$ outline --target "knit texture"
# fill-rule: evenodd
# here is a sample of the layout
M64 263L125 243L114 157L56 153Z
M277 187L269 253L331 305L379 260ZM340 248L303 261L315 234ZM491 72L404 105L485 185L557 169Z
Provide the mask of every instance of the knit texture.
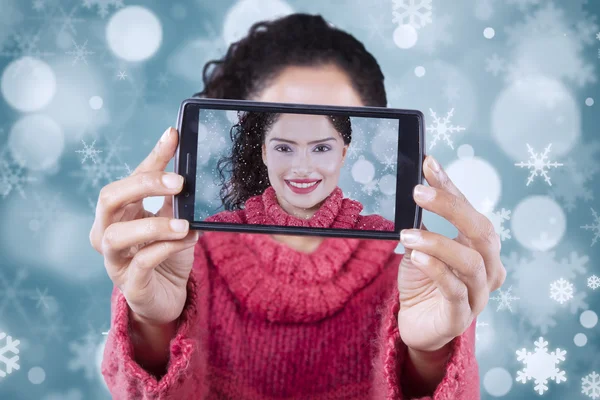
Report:
M114 399L227 399L254 400L277 399L403 399L402 372L407 350L400 338L397 316L400 307L397 285L398 268L402 255L393 253L397 243L390 241L326 238L311 255L296 251L266 235L204 232L194 249L194 265L187 284L188 298L175 336L170 343L170 357L166 375L154 377L135 361L129 323L129 308L123 294L115 287L112 298L112 324L104 354L102 372ZM360 203L345 199L336 189L311 219L303 220L287 215L273 200L273 192L248 199L245 210L218 214L215 219L223 222L256 221L283 221L289 225L355 228L361 224ZM467 400L479 398L478 371L474 353L474 323L468 331L453 341L451 357L447 364L446 375L431 399L454 399ZM389 226L382 217L370 216L370 226Z

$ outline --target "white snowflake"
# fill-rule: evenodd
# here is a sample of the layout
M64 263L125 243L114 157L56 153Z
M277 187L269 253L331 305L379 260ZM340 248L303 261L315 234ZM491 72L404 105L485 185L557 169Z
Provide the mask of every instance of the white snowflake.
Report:
M90 380L94 379L97 370L95 358L97 348L101 342L96 333L91 330L79 340L69 343L69 347L74 356L68 363L68 370L75 371L83 370L86 378Z
M120 80L125 80L127 77L126 71L119 71L117 74L117 78Z
M27 278L29 274L26 269L19 269L16 274L13 280L9 281L2 273L3 268L0 268L0 319L4 314L5 310L8 308L12 311L19 313L25 322L29 323L30 319L26 309L27 308L23 303L24 300L33 298L37 295L34 290L28 289L22 287L23 283Z
M393 0L393 17L392 22L399 24L409 24L416 29L421 28L432 22L432 0Z
M600 287L600 279L598 276L594 275L591 276L587 278L587 286L593 290L595 290Z
M556 162L551 162L547 159L552 145L551 142L546 148L543 153L539 154L535 152L531 146L527 143L528 152L530 155L530 159L526 163L524 162L515 163L515 166L522 167L520 168L526 167L531 170L527 182L527 186L529 186L536 176L543 176L548 185L552 186L551 180L548 174L549 168L556 168L564 164Z
M96 155L102 152L103 151L98 149L94 148L96 141L95 139L89 146L82 138L81 142L82 141L84 148L80 150L76 150L75 152L83 155L83 158L81 160L82 165L88 158L92 160L94 164L95 162L96 164L97 160Z
M378 179L374 179L369 182L365 184L363 184L361 190L366 193L370 196L378 189Z
M353 141L353 142L349 147L347 152L347 156L351 159L353 159L358 158L361 153L365 148L360 143Z
M566 351L559 348L548 354L548 342L541 336L535 343L535 350L533 353L524 348L516 351L518 361L522 362L525 366L522 370L518 371L516 381L521 383L525 383L532 379L535 385L534 389L541 395L545 393L548 389L548 380L554 380L557 384L566 381L565 371L561 371L557 366L561 361L565 361Z
M530 256L524 257L513 251L509 256L501 255L501 259L507 270L507 281L513 285L519 294L521 300L518 304L519 312L519 317L530 325L540 330L543 334L547 333L550 327L556 326L555 315L560 310L560 306L548 298L548 289L551 283L561 278L574 282L578 277L586 275L586 266L589 261L589 257L580 255L576 252L571 252L568 257L557 259L554 251L542 252L532 252ZM569 302L570 313L575 314L590 307L586 302L587 294L583 291L578 291Z
M123 167L120 161L116 160L114 155L104 155L97 157L97 162L92 164L84 164L81 166L81 170L70 172L71 176L82 178L81 184L78 190L81 193L85 191L90 187L93 189L98 189L116 180L125 173L127 173L127 168Z
M593 218L594 220L591 224L587 224L580 227L585 230L590 230L593 232L594 236L592 240L591 246L595 245L600 237L600 215L593 209L591 209Z
M90 9L95 5L98 9L98 15L103 18L107 16L111 7L118 9L124 7L123 0L83 0L83 4L86 8Z
M46 58L54 55L54 53L42 50L39 47L40 33L35 33L28 31L20 31L12 34L11 39L12 39L10 44L1 48L0 57L4 57L14 59L29 59L25 57L29 57L36 59ZM28 66L30 63L20 63L18 69ZM15 71L16 76L21 71Z
M6 145L0 152L0 195L7 197L13 190L18 191L22 198L26 198L25 189L25 185L28 183L37 182L37 178L31 175L28 170L12 157Z
M600 33L599 31L596 35L596 38L599 42L600 40Z
M433 139L431 143L429 148L430 150L434 147L438 140L444 140L448 145L452 149L454 149L453 142L451 141L450 134L453 133L464 131L466 128L459 126L455 126L451 124L451 119L454 114L454 107L448 111L445 117L438 117L436 113L430 108L430 116L434 118L433 125L427 126L426 130L433 133Z
M18 346L21 342L19 340L15 340L4 332L0 332L0 378L5 378L9 373L10 375L13 371L21 369L18 363L19 359L19 350Z
M596 399L600 398L600 375L594 371L593 372L582 378L582 393L592 399Z
M36 236L42 233L44 229L49 227L58 222L60 218L65 214L64 205L61 198L62 197L61 193L57 193L47 194L42 197L37 191L33 192L34 204L28 204L25 210L21 213L26 221L30 230Z
M384 172L388 170L388 169L392 171L393 172L396 166L396 162L397 156L393 155L394 156L389 156L385 155L383 156L384 160L382 163L384 166Z
M486 58L486 66L485 68L486 72L490 72L493 76L497 76L506 69L506 61L502 58L498 56L495 52L490 58Z
M551 298L561 304L563 304L567 301L573 298L574 289L573 288L573 284L569 282L562 278L550 284L550 298Z
M82 45L78 45L73 39L73 44L75 48L74 50L68 50L65 54L74 56L73 61L74 66L78 61L82 61L83 63L87 65L87 56L95 54L96 53L87 49L87 39Z
M512 57L514 64L509 69L512 73L507 76L510 83L525 75L541 75L557 79L569 79L581 87L597 81L594 66L586 61L584 45L588 44L590 38L582 36L584 31L589 32L592 27L598 28L593 18L582 10L578 12L579 16L569 19L565 14L565 10L556 6L554 2L546 2L541 6L536 8L526 15L524 20L506 28L509 46L512 47ZM582 21L584 19L584 24L577 24L572 21ZM572 1L569 2L570 10ZM585 29L580 26L585 25Z
M477 321L476 324L476 340L477 342L480 338L479 333L479 328L483 327L487 327L490 325L486 322L482 321Z
M506 221L510 220L511 211L503 208L499 211L495 211L485 212L484 214L490 221L494 227L496 233L500 236L502 241L506 240L511 238L510 229L506 228L504 224Z
M513 313L512 302L521 299L512 295L512 285L506 290L508 291L503 291L501 287L497 290L498 294L495 296L490 296L490 300L498 301L498 306L496 311L500 311L506 309Z

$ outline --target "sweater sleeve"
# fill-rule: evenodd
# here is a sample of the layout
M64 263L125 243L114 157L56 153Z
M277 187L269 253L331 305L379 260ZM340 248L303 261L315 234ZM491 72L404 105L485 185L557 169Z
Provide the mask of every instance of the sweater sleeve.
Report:
M377 353L374 363L373 388L373 399L394 399L409 400L403 394L407 388L401 387L401 374L404 364L407 360L407 348L402 341L400 336L397 319L399 308L399 294L396 286L391 298L387 299L383 311L381 328L380 328ZM472 324L461 336L456 337L452 343L451 355L446 365L446 374L434 392L433 397L422 397L418 400L471 400L480 399L479 374L474 348L475 344L475 329L476 323L474 320Z
M101 370L108 388L114 399L186 399L190 398L201 399L206 398L208 387L206 379L207 362L199 334L201 323L199 319L199 291L203 290L201 272L194 265L187 283L188 296L179 323L176 334L170 343L170 354L166 373L158 380L135 361L130 333L129 307L123 295L117 287L113 289L111 304L112 321L105 348Z

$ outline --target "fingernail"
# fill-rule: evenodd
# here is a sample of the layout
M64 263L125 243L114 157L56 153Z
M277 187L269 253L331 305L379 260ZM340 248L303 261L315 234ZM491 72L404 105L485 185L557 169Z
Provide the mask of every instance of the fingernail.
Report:
M427 255L419 251L413 250L412 249L410 257L411 261L421 264L422 264L426 263L427 259Z
M169 222L169 223L172 230L176 232L183 232L187 230L188 222L187 220L179 219L174 219Z
M162 181L165 186L171 189L173 189L177 188L181 186L183 182L183 178L181 175L175 174L166 174L162 176Z
M417 185L415 188L415 195L418 199L423 200L429 200L433 198L435 194L435 190L432 188L427 186L421 185Z
M428 157L428 162L431 169L435 172L440 172L441 168L438 162L431 156Z
M169 127L163 134L160 139L160 142L166 142L170 135L172 130L172 127Z
M403 230L401 233L401 241L405 243L413 243L417 241L419 237L419 236L416 232L408 230Z

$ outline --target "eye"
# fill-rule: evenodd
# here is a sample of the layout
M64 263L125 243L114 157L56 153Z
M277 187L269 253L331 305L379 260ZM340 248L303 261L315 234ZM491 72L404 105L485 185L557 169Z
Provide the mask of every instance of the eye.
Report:
M279 145L275 147L275 150L281 152L291 152L291 148L287 145Z
M331 150L330 146L324 145L319 145L315 147L314 151L319 152L326 152L330 150Z

